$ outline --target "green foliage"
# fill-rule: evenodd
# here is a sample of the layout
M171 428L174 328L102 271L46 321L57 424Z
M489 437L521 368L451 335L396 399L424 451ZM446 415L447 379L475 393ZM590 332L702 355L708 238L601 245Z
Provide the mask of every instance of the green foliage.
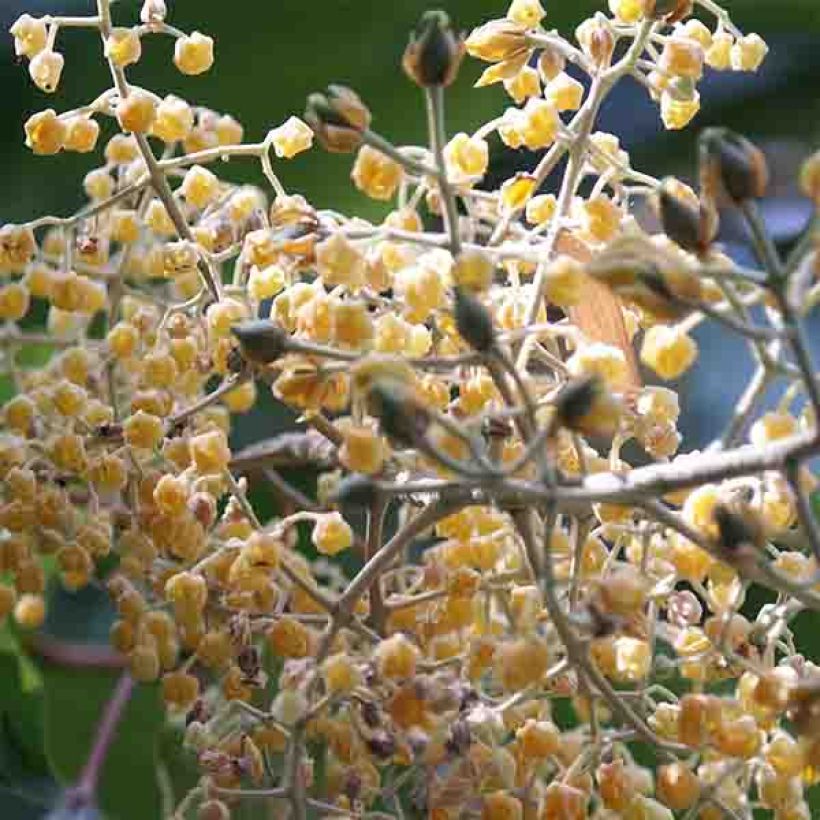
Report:
M141 820L145 818L162 816L162 802L155 768L157 734L163 721L163 709L157 686L144 685L137 687L124 713L103 769L99 797L101 807L109 820ZM45 748L53 771L66 786L77 780L89 751L97 724L118 678L117 673L82 670L49 665L43 668L44 697Z

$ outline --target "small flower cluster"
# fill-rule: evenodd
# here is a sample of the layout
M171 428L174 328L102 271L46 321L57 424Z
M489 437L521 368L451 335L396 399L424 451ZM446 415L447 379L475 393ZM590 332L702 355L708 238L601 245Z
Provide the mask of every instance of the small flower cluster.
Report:
M804 792L820 772L820 668L798 654L790 624L800 612L819 610L820 531L808 501L816 482L807 464L819 451L820 390L801 328L802 316L820 300L815 223L790 259L780 258L755 207L767 184L765 159L750 141L718 128L700 138L700 192L674 179L658 180L633 168L617 137L594 127L600 104L619 79L632 76L647 86L668 129L685 126L698 111L697 83L706 67L755 71L767 51L758 35L742 35L712 0L616 0L577 28L574 43L544 29L538 0L513 0L506 15L460 38L440 11L424 15L405 52L402 68L427 98L430 145L398 147L371 128L371 112L353 90L333 85L257 143L247 143L236 119L131 85L125 70L140 59L143 36L170 35L177 69L196 76L214 63L213 40L169 26L163 0L146 0L135 27L113 27L108 0L98 0L96 17L21 17L10 30L38 88L55 92L64 63L54 44L61 28L88 28L98 33L113 85L79 110L35 113L25 124L27 144L37 154L95 151L104 117L119 127L82 183L89 203L72 217L48 216L0 228L0 344L17 393L1 409L0 613L28 629L43 624L48 565L69 591L105 581L119 614L110 638L137 681L160 681L169 710L186 718L185 748L197 755L203 778L174 816L224 819L244 799L268 798L288 816L410 816L511 820L719 818L768 808L778 820L809 818ZM712 451L680 453L678 396L672 388L642 385L637 359L662 380L676 380L698 359L692 330L707 320L745 339L758 370ZM310 148L314 138L332 153L356 153L350 177L358 190L391 208L379 225L316 206L284 188L273 165ZM445 135L444 97L467 53L491 64L476 85L501 82L516 105L470 134ZM252 410L261 388L298 413L309 432L288 431L237 454L229 446L231 417ZM763 270L740 269L714 245L719 206L737 209L748 222ZM491 188L485 184L495 134L502 146L538 152L532 169ZM216 159L256 160L270 189L231 184L214 171ZM270 483L288 511L261 522L247 495L248 476ZM306 499L281 472L299 464L319 469L318 500ZM803 191L820 206L820 158L812 157L801 174ZM17 361L21 348L45 344L54 352L45 366L28 370ZM762 392L776 379L787 387L777 409L760 413ZM347 579L330 558L355 551L362 567ZM746 594L757 585L777 592L774 603L749 608ZM47 305L46 332L35 332L28 318L33 304ZM644 224L634 200L649 201L661 231ZM564 159L560 187L552 194L543 184ZM651 770L638 762L649 744L658 763ZM714 31L693 15L696 6L717 22ZM363 534L347 521L351 511L365 516Z

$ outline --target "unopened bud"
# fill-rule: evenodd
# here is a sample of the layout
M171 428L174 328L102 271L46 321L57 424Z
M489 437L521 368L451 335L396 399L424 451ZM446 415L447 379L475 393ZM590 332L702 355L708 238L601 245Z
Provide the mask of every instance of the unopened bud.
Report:
M563 427L589 436L612 436L618 428L621 415L621 405L609 392L601 379L596 376L589 376L571 381L560 392L555 400L556 417Z
M644 0L644 16L650 19L659 20L663 19L667 23L673 23L683 19L693 12L693 0Z
M287 349L287 333L279 326L268 320L251 320L234 325L231 330L234 335L239 340L242 354L249 361L259 364L269 364L282 356Z
M492 350L495 345L495 331L490 313L478 299L462 288L456 287L455 294L454 315L458 331L462 338L477 352L486 353Z
M615 42L612 34L609 28L597 18L590 18L582 23L576 30L576 37L584 52L598 68L607 66L610 62L613 54Z
M475 58L494 63L507 60L528 49L529 45L525 27L512 21L499 19L492 21L473 30L465 41L465 46L468 53Z
M723 128L709 128L702 133L699 143L701 184L703 190L709 198L717 202L724 198L736 205L764 195L768 182L768 167L763 153L745 137Z
M145 0L140 11L140 21L147 25L164 22L167 14L167 9L165 0Z
M714 238L718 226L715 213L696 200L692 201L680 195L680 182L674 179L666 178L662 183L658 191L658 210L664 233L684 250L700 255L706 252Z
M359 507L371 507L378 499L380 493L378 483L368 476L360 474L352 474L341 481L332 496L332 502L339 504L347 504Z
M350 153L360 146L363 132L368 128L371 120L371 113L356 93L350 89L339 85L330 85L324 94L318 93L311 94L308 98L304 118L310 126L325 149L337 153Z
M370 388L369 397L371 412L379 419L382 432L403 446L414 446L429 426L430 419L425 409L415 401L409 388L399 382L390 379L376 380Z
M448 15L442 11L429 11L424 13L403 55L402 66L406 74L421 87L448 86L455 80L465 50L462 38L453 32Z
M688 314L702 297L702 285L696 269L680 254L666 252L644 237L621 237L615 240L586 267L586 273L609 287L627 302L631 302L651 313L658 321L670 321L679 319Z
M718 538L721 548L729 554L736 554L744 548L755 550L762 546L765 540L761 521L753 510L747 507L735 509L725 504L718 504L713 513L714 520L718 530Z

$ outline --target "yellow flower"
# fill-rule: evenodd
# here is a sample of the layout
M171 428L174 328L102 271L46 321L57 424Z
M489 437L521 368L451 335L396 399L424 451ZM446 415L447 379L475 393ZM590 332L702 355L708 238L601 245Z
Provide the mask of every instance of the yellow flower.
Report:
M768 54L769 49L765 41L757 33L751 33L737 40L730 50L730 60L731 68L736 71L757 71Z
M518 210L524 207L534 191L538 181L530 174L519 173L503 183L500 190L500 196L503 207L510 211Z
M270 132L269 137L274 147L277 157L290 159L300 153L307 150L312 146L313 138L313 131L307 124L297 117L291 116L288 120Z
M180 187L181 193L190 204L201 209L212 203L219 194L220 186L219 180L210 170L197 165L190 168L187 172Z
M29 66L29 73L32 79L39 89L47 93L53 93L57 88L64 65L64 57L60 53L45 49L36 54L31 60Z
M633 24L639 21L643 16L645 3L641 0L608 0L609 9L614 16L621 22L628 24Z
M548 147L554 142L560 123L558 111L553 103L545 99L530 98L523 109L524 118L521 133L524 145L531 150Z
M128 95L119 101L116 108L117 119L123 130L135 133L147 133L151 128L156 117L158 102L155 96L139 88L133 88Z
M192 109L186 101L170 93L159 104L156 111L156 117L152 127L152 134L167 143L182 141L190 134L194 124L194 115Z
M11 27L10 32L14 38L15 53L18 57L22 56L32 58L46 47L48 35L48 29L44 19L34 18L28 14L22 14Z
M574 111L578 109L583 101L584 87L580 82L564 72L562 72L549 81L544 91L545 98L551 102L558 111Z
M479 138L471 137L463 132L455 135L445 147L444 156L448 179L455 185L471 184L481 179L487 170L489 158L489 149L485 140Z
M499 62L505 60L527 49L528 45L525 33L525 26L510 20L494 20L472 31L465 42L467 52L473 57L489 62Z
M343 285L351 289L358 289L364 284L366 273L366 261L364 256L358 248L339 231L316 245L315 251L317 272L325 284L330 286Z
M57 117L56 112L52 109L47 109L33 115L27 119L24 127L26 136L26 144L36 154L49 155L58 153L63 147L66 134L65 123Z
M693 90L691 96L681 98L669 90L664 90L661 96L661 116L665 127L669 130L678 130L687 126L700 110L700 96L698 90Z
M546 11L538 0L512 0L507 13L507 18L513 22L529 28L537 26L546 15Z
M536 69L529 66L524 66L511 78L504 79L503 83L505 89L510 96L514 99L516 103L520 104L530 97L538 97L541 93L541 84L539 75Z
M397 162L368 145L364 145L359 149L351 174L351 178L358 189L373 199L385 201L391 199L395 193L402 179L403 169Z
M610 389L616 390L626 383L628 376L628 370L625 355L619 348L602 343L583 344L570 358L567 363L569 372L574 376L582 376L597 375L605 382Z
M197 75L207 71L212 65L214 61L214 44L213 39L194 30L191 35L181 37L176 40L173 61L180 72L187 75Z
M674 326L656 325L648 329L644 338L640 356L642 362L653 370L662 378L668 380L676 379L689 369L696 359L698 352L698 347L695 341L685 332Z
M110 34L106 39L104 48L105 54L116 66L123 68L137 62L141 56L141 41L136 31L130 28L118 27L112 29Z
M334 555L349 548L353 541L353 533L351 527L338 512L323 514L317 518L312 535L312 541L317 550L324 555Z

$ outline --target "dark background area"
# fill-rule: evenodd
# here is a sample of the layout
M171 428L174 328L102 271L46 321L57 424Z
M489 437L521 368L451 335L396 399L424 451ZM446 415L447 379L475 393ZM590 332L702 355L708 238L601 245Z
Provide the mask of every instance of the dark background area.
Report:
M145 38L142 62L128 71L132 82L237 116L245 127L246 139L255 140L293 114L301 114L307 94L333 81L353 86L372 107L375 128L398 143L423 142L426 132L422 99L397 68L409 30L429 3L424 0L234 0L169 0L169 23L187 31L198 28L216 39L216 66L206 75L184 78L172 65L173 40L165 37ZM735 23L746 32L757 31L771 44L771 55L758 75L709 72L700 87L704 108L688 130L664 133L657 109L638 85L628 80L606 101L599 128L618 134L639 169L658 176L669 173L693 181L697 131L706 125L725 124L759 141L772 165L772 197L765 205L766 218L781 245L788 246L809 215L807 204L799 199L793 182L801 159L820 144L820 17L816 0L726 0ZM58 791L52 774L69 780L82 763L93 723L114 679L104 674L84 675L35 666L19 654L15 636L5 630L0 637L0 816L5 820L39 817ZM67 58L60 89L52 97L36 90L24 64L15 64L9 26L20 13L93 14L93 3L52 0L25 3L0 2L0 86L4 114L0 121L0 223L25 221L45 213L65 214L82 205L81 179L101 155L35 157L24 147L22 123L31 113L49 107L62 111L92 99L109 85L98 38L89 31L62 30L56 46ZM161 815L160 806L190 781L191 773L178 754L160 754L162 778L154 778L154 748L173 749L173 732L160 733L157 694L148 686L128 710L135 731L113 757L104 782L104 804L110 820L150 820ZM744 344L706 327L697 333L702 359L680 386L684 417L683 431L689 447L702 446L726 421L752 367ZM304 193L315 205L376 218L381 207L356 192L349 181L351 158L327 155L318 148L276 168L289 190ZM448 131L472 130L511 103L499 87L475 91L470 88L483 67L469 59L448 96ZM79 596L58 596L46 630L67 640L101 640L111 615L93 589ZM467 30L506 11L504 0L439 0L458 26ZM584 16L604 7L606 2L551 0L545 25L569 34ZM272 433L271 403L265 402L241 428L237 445ZM493 142L492 173L505 176L521 164L534 165L536 158L501 150ZM237 161L219 171L237 181L264 182L253 162ZM114 5L115 22L130 24L138 15L140 2L124 0ZM742 234L727 229L722 238L732 253L749 261ZM809 328L816 348L820 347L820 329L815 321Z

